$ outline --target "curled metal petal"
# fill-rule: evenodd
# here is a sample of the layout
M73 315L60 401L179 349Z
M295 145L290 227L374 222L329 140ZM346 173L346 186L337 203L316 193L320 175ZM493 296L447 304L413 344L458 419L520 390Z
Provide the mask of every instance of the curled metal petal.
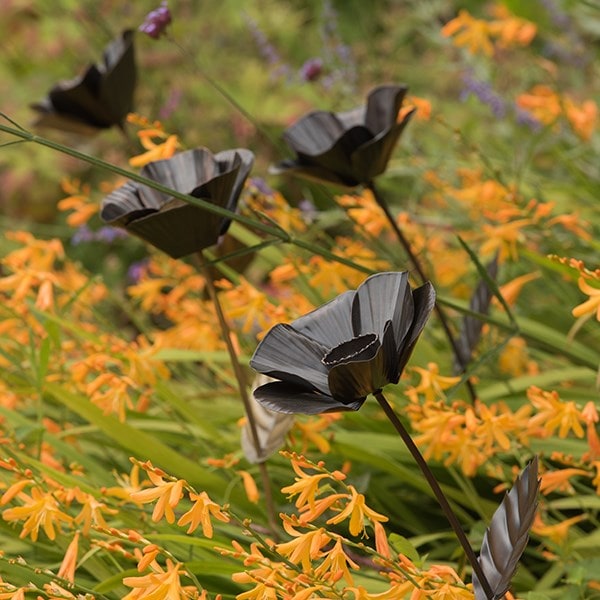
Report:
M136 83L136 70L133 41L134 31L126 30L109 44L104 51L103 61L96 65L90 65L84 74L71 80L63 81L56 84L44 99L30 106L39 114L35 126L50 127L83 134L92 134L101 129L108 128L114 125L121 125L133 106L133 95Z

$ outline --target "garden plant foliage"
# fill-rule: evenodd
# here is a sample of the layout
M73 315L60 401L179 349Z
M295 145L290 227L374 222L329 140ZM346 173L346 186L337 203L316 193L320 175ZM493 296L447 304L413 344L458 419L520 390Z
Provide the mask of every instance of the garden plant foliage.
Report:
M600 8L593 0L459 1L208 0L136 3L9 0L3 4L0 138L0 599L314 599L362 600L522 598L531 600L600 598L600 263L598 68Z

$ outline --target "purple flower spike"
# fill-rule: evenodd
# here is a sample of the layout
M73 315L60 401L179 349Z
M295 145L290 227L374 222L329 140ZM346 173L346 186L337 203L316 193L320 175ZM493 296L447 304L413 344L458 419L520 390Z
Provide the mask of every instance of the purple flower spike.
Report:
M160 7L152 11L147 15L143 24L139 27L139 31L145 33L154 39L158 39L165 31L167 27L172 21L171 13L167 5L167 0L162 1Z

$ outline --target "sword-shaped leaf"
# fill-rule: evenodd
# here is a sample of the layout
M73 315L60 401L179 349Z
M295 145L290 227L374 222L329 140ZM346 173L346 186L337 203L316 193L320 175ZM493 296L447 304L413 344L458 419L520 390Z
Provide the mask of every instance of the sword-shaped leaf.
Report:
M538 460L536 456L525 468L494 514L484 536L480 554L478 560L492 592L492 597L488 596L475 574L473 576L473 586L476 600L500 600L508 590L519 560L528 542L529 534L535 515L540 481L538 477Z

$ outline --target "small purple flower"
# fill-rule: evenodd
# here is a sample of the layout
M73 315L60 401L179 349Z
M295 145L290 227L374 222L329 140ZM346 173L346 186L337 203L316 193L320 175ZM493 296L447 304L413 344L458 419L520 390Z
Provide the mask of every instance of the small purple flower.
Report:
M123 239L127 237L127 233L115 227L103 226L95 232L94 236L94 240L108 244L112 243L116 240Z
M466 100L472 94L477 97L480 102L489 106L495 117L499 119L506 115L506 104L503 98L495 92L489 83L478 79L468 72L462 75L462 79L464 86L460 96L461 100Z
M529 111L523 109L516 104L513 106L515 114L517 124L527 127L532 131L536 132L542 129L543 125L540 121L533 116Z
M90 242L94 240L94 234L92 230L90 230L88 226L84 224L75 231L71 238L71 244L75 246L85 243Z
M305 81L312 82L317 80L321 75L323 71L323 62L321 58L315 57L317 58L311 58L304 62L300 70L300 78Z
M147 15L143 24L137 29L140 31L147 34L154 39L158 39L165 31L167 27L172 21L171 14L166 0L162 0L160 7L152 11Z
M133 284L137 284L142 278L146 273L148 267L149 259L142 259L142 260L134 262L130 265L127 271L127 279Z

